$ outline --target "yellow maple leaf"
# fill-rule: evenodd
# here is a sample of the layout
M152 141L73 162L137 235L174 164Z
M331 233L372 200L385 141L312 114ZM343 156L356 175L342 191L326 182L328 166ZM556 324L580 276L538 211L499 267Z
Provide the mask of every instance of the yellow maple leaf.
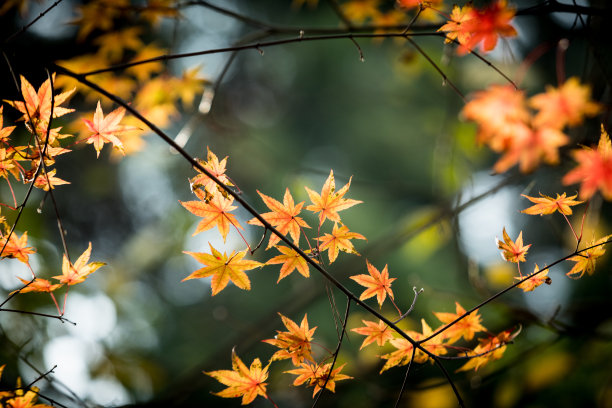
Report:
M218 293L226 287L230 280L238 287L245 290L250 290L251 285L248 277L244 271L250 270L264 265L260 262L242 259L246 254L246 250L237 253L233 251L228 258L226 253L222 254L209 243L211 254L185 251L183 252L192 256L199 262L205 265L205 267L195 271L181 281L193 279L204 278L212 275L212 280L211 287L213 296Z

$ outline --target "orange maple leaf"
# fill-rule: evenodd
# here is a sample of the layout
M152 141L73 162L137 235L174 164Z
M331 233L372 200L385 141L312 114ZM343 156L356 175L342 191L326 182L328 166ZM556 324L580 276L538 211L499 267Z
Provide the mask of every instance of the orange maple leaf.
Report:
M360 255L354 248L353 244L350 241L350 239L360 239L367 240L364 236L358 233L352 232L344 225L340 227L335 223L331 234L326 234L322 237L316 239L321 242L320 247L320 251L328 250L329 263L333 263L336 259L340 250L357 255Z
M17 277L23 284L28 286L22 288L22 289L11 292L10 295L16 292L22 293L35 292L45 292L49 293L56 290L62 286L62 284L53 284L48 280L40 278L35 278L30 284L30 281Z
M3 117L3 107L5 106L0 106L0 142L7 143L10 135L16 127L17 126L12 126L4 127L3 124L4 124Z
M301 367L293 370L285 371L287 373L293 374L298 376L293 383L294 386L298 386L308 381L308 386L314 386L313 397L321 390L325 383L325 389L335 393L335 382L342 380L350 379L353 378L340 372L346 364L343 364L330 373L331 363L320 365L304 361L301 365Z
M446 36L445 43L450 43L456 40L460 44L466 44L472 34L465 30L463 24L473 18L473 7L469 4L462 7L454 4L449 21L438 29L437 31L446 32Z
M282 234L286 235L288 232L296 245L299 243L300 231L300 227L310 228L306 222L302 218L297 216L301 211L304 201L296 205L291 194L287 187L282 204L278 201L258 191L259 194L266 205L271 211L260 215L273 226ZM279 236L273 235L269 239L268 248L272 247L280 241ZM264 226L256 217L246 222L251 225Z
M29 264L29 254L32 254L36 252L34 248L27 246L27 241L28 237L25 231L19 239L16 233L11 234L10 238L7 244L7 239L4 237L0 238L0 249L4 246L4 250L2 252L2 257L5 257L17 259L25 264Z
M466 354L469 356L477 356L472 358L465 364L456 371L456 372L469 370L473 368L476 371L483 365L487 363L501 358L506 350L506 344L510 343L518 334L520 330L513 334L509 329L500 333L496 336L491 336L485 339L479 339L480 344Z
M440 335L447 337L449 343L454 343L462 337L468 341L473 339L475 333L485 331L487 330L481 323L481 317L476 310L451 326ZM434 314L440 321L446 325L452 322L466 313L465 309L456 301L456 313L433 312Z
M337 191L335 189L335 181L332 169L329 176L324 184L320 195L307 187L305 188L313 204L306 207L306 209L319 214L319 225L322 225L326 218L336 222L342 222L337 212L343 210L362 202L357 200L343 198L350 187L352 176L347 184Z
M207 147L207 162L197 158L198 163L211 173L220 181L224 184L229 186L233 185L225 174L227 161L228 157L227 156L220 161L219 161L217 156ZM190 183L192 191L203 188L207 196L211 196L215 194L215 192L219 191L224 195L228 194L218 186L215 181L214 181L205 174L201 172L196 168L199 174L190 179Z
M224 253L222 254L209 243L211 254L185 251L183 252L192 256L199 262L205 265L205 267L195 271L181 281L207 277L212 275L211 287L213 296L218 293L226 287L230 280L238 287L245 290L250 290L250 280L244 271L250 270L264 265L259 262L251 260L241 260L246 254L247 250L236 253L234 250L229 257Z
M282 264L279 276L277 283L285 277L291 274L293 270L297 270L300 274L307 278L309 277L309 271L308 262L294 250L288 247L278 245L274 247L281 252L281 255L277 255L266 262L266 264ZM306 251L308 254L310 251Z
M560 129L567 125L572 126L578 125L582 123L585 116L594 116L601 110L600 105L590 100L591 92L589 85L581 85L578 78L573 77L566 80L558 89L547 85L545 93L538 94L530 98L529 102L530 106L539 110L534 119L534 124L537 126L555 127Z
M520 212L531 215L544 215L551 214L557 211L565 215L571 215L572 211L571 206L574 206L583 203L583 201L574 200L577 196L577 194L566 198L566 193L559 195L557 192L557 197L553 199L553 198L540 193L540 197L532 197L522 194L521 195L536 204Z
M304 360L314 361L312 355L311 342L315 331L317 327L310 329L307 319L307 314L305 314L299 326L292 320L279 313L284 325L289 330L285 332L278 331L274 339L267 339L262 341L272 345L281 349L274 353L270 360L273 361L291 358L292 362L295 366L299 366Z
M574 256L568 259L570 261L577 262L566 275L571 278L578 279L582 277L586 271L589 276L595 272L596 260L605 254L605 243L612 235L608 235L596 241L593 239L586 247L593 247Z
M53 278L58 280L63 284L71 286L82 282L92 273L105 264L104 262L94 262L88 264L92 249L91 241L86 249L75 262L71 263L66 255L63 256L62 271L62 275L54 276Z
M511 133L495 135L490 139L489 144L492 148L497 143L502 143L502 147L499 151L503 150L504 154L495 164L493 168L495 172L500 173L504 172L519 162L519 168L522 173L528 173L532 171L543 161L548 164L555 165L559 163L559 148L567 144L570 140L568 136L556 128L550 127L545 127L535 128L523 123L515 123L507 130L511 130ZM498 141L494 140L499 137L503 138Z
M369 275L362 274L349 277L361 285L367 288L360 296L360 300L367 299L376 295L380 308L388 294L391 299L395 298L391 289L391 283L397 278L389 278L388 270L386 264L382 272L380 272L366 260L367 267Z
M394 338L393 332L386 323L381 320L377 323L372 321L362 320L365 326L363 327L355 328L350 331L366 336L360 348L360 350L371 343L376 342L380 346L384 346L386 342Z
M562 180L563 184L568 185L580 182L581 184L579 195L582 200L586 200L593 196L599 188L604 198L608 200L612 200L612 144L607 133L602 124L599 143L596 149L586 147L572 152L573 157L578 162L578 166L565 175Z
M524 92L516 89L510 85L491 85L488 89L474 93L464 107L461 113L465 118L476 122L479 126L477 139L479 143L486 143L495 151L501 151L507 148L508 139L513 137L515 126L527 124L530 114L527 108Z
M518 285L517 287L521 289L525 292L533 291L537 287L544 283L551 284L551 278L547 276L548 274L548 269L542 272L540 270L536 263L533 274L529 275L527 279ZM513 278L520 281L526 278L522 276L517 277Z
M34 181L34 186L48 192L50 188L53 189L58 185L70 184L70 182L66 181L55 176L56 172L56 168L46 173L43 170Z
M390 340L390 344L398 350L381 356L381 358L387 360L380 372L381 373L394 366L402 366L409 363L413 354L413 344L404 337L398 337ZM446 346L444 343L445 339L444 335L439 335L422 344L423 348L436 355L442 355L447 353ZM423 318L421 319L422 329L422 333L411 331L404 332L415 341L420 341L432 335L433 331ZM423 351L418 348L414 354L414 362L419 363L425 363L430 357Z
M512 241L506 231L504 226L503 232L503 236L504 242L503 242L496 238L496 243L499 249L502 250L502 255L503 259L509 262L515 263L524 262L526 261L525 256L531 244L524 246L522 236L522 230L516 240L517 241Z
M21 75L21 90L23 101L12 101L4 100L10 105L17 109L23 114L21 120L34 122L35 127L39 122L48 123L50 119L51 109L51 82L48 78L39 88L37 93L33 86ZM53 118L59 117L74 111L74 109L70 109L59 106L67 100L76 89L71 90L54 96ZM55 83L55 74L53 74L52 79Z
M461 26L462 31L471 34L459 48L458 53L463 54L469 52L481 43L481 50L485 53L494 49L500 36L507 37L517 36L517 33L515 29L510 23L515 14L515 10L507 6L506 0L498 0L481 9L471 9L469 13L471 17L466 19Z
M93 122L84 118L83 120L88 128L93 134L86 138L85 143L93 145L98 157L102 148L105 143L112 143L113 147L124 153L122 142L118 139L117 135L127 131L135 130L139 129L133 126L118 125L125 114L125 108L119 107L104 117L100 102L99 100L93 118Z
M193 235L195 236L199 233L210 229L216 225L225 241L230 228L230 224L237 228L243 229L234 215L229 213L238 207L230 205L234 199L225 199L222 195L218 194L212 197L209 201L189 201L185 202L179 201L187 210L196 215L204 218L198 225Z
M269 364L263 368L259 358L254 359L249 368L244 364L233 349L232 352L232 366L233 370L219 370L204 373L229 387L219 392L214 394L223 398L235 398L242 397L241 405L246 405L252 402L258 395L268 399L266 391Z

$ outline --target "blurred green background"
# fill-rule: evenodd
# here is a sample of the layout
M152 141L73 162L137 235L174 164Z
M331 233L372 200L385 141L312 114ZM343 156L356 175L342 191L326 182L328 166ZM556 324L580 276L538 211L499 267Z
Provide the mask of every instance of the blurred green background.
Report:
M249 202L262 212L267 211L255 190L280 200L287 186L297 202L308 200L304 185L318 192L332 168L338 187L353 179L347 196L364 202L342 213L344 224L369 240L354 243L361 256L342 254L328 270L356 294L362 290L347 276L365 272L365 259L380 269L388 265L398 306L406 311L413 300L413 287L425 289L403 327L419 331L422 317L434 328L438 323L432 311L454 312L456 301L469 308L511 283L514 270L502 261L494 242L505 227L513 238L522 230L525 243L533 243L524 270L550 263L572 251L571 234L561 216L532 217L518 213L529 205L519 194L575 192L558 182L573 164L565 150L560 168L544 167L530 174L491 175L495 155L475 144L475 127L458 116L464 102L409 42L358 40L365 61L349 39L283 45L240 52L216 89L209 114L185 108L166 130L172 136L193 127L185 148L191 155L205 159L207 146L221 158L228 156L228 172ZM69 406L239 406L239 399L224 400L210 394L225 387L201 372L229 368L232 346L247 365L257 356L265 362L276 350L261 341L284 329L277 312L299 322L306 312L318 343L333 350L337 337L330 295L342 315L347 301L312 269L310 280L294 273L277 284L278 265L249 272L253 290L245 292L232 285L213 298L208 280L180 281L200 265L182 251L208 251L208 242L225 251L245 249L234 230L224 245L216 229L191 236L199 220L177 202L193 199L187 179L195 174L188 164L152 134L142 151L116 160L105 148L98 161L89 146L58 160L57 169L71 184L54 190L72 253L80 254L91 240L94 249L92 259L108 263L68 296L66 316L78 326L12 313L0 313L0 363L7 363L1 386L10 388L19 374L27 382L57 364L52 380L38 382L42 392ZM474 372L453 373L463 362L446 363L468 407L612 407L612 281L609 261L603 259L595 274L574 282L564 276L571 263L551 269L552 284L526 294L515 289L480 311L491 333L522 326L522 332L501 359ZM513 78L531 51L545 44L551 49L529 66L522 86L530 94L543 91L547 84L555 85L555 43L562 37L572 41L564 60L567 76L577 75L592 85L596 99L610 98L610 50L598 21L575 22L572 14L516 16L517 40L503 41L487 59ZM338 359L353 380L337 383L336 394L324 393L318 406L353 407L391 406L397 397L406 368L393 368L380 375L381 355L393 349L370 346L359 352L363 337L349 332ZM66 0L4 51L14 68L37 86L45 79L44 65L92 51L90 42L75 44L76 27L67 24L79 2ZM189 7L178 21L167 20L147 34L147 39L181 53L228 46L257 29L203 7ZM26 231L39 252L29 259L43 277L59 274L62 253L53 208L47 199L38 214L43 194L37 190L29 202L16 231ZM314 9L273 1L219 2L221 6L268 23L297 28L295 34L303 27L340 27L336 14L326 1ZM473 56L456 57L440 36L415 39L465 95L505 80ZM452 392L435 365L413 365L401 407L456 407ZM268 390L279 406L310 407L312 389L292 387L289 361L272 364ZM205 77L214 84L230 57L229 53L170 61L166 69L174 73L199 65ZM0 264L0 299L20 286L14 276L28 277L18 261L4 258ZM590 202L588 223L598 237L610 231L610 206L597 197ZM8 36L52 3L33 4L25 17L14 11L2 16L2 39ZM55 313L50 298L26 293L11 300L7 307ZM595 144L599 137L597 120L571 133L573 143ZM6 64L1 66L3 100L17 98ZM237 212L251 244L259 240L263 229L244 224L251 216L241 209ZM359 327L366 313L353 305L348 328ZM278 253L261 248L254 257L262 262ZM3 181L0 190L4 203L11 194ZM75 97L68 105L79 110L82 99ZM396 312L387 305L382 310L392 319ZM516 2L520 10L538 3ZM252 406L271 406L260 397ZM5 126L14 114L6 107ZM313 226L316 218L308 213L303 216ZM14 214L3 208L1 213L10 220ZM315 348L319 357L325 356L325 348ZM16 187L18 200L26 190Z

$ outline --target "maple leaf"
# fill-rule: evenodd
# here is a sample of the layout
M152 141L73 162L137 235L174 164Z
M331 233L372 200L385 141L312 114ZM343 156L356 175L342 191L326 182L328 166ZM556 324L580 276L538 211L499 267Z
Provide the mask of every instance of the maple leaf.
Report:
M566 80L558 89L547 85L546 92L531 97L529 101L530 106L539 110L534 119L534 123L537 127L542 125L556 127L560 129L567 125L572 126L578 125L582 123L585 116L593 116L600 112L600 105L590 100L591 92L589 85L581 85L578 78L573 77Z
M381 369L380 374L392 367L405 365L409 363L413 354L413 346L410 341L403 337L398 337L390 340L391 345L397 349L393 352L382 355L381 358L387 360ZM425 363L429 357L422 350L417 349L414 355L414 362L419 363ZM405 331L406 334L415 341L419 341L424 338L422 334L414 331Z
M207 375L212 377L228 387L220 392L214 394L223 398L235 398L242 397L241 405L246 405L252 402L258 395L268 398L266 391L269 364L263 368L259 358L255 358L248 369L237 355L234 348L232 351L232 370L220 370L208 372L203 372Z
M301 217L297 217L301 210L304 202L296 204L287 187L282 204L276 200L257 191L266 205L272 212L264 213L260 215L281 233L286 235L288 232L296 245L299 243L300 231L300 227L310 228L306 222ZM281 240L278 236L272 235L269 240L267 249L273 246ZM256 217L246 222L251 225L264 226Z
M9 179L9 174L12 174L15 179L19 180L20 175L19 166L14 154L16 150L12 149L11 147L7 148L0 148L0 177L4 178Z
M267 339L262 341L272 345L281 349L274 353L270 360L273 361L291 358L292 362L295 366L299 366L304 360L314 361L312 357L311 343L316 327L310 329L307 319L307 314L305 314L299 326L292 320L279 313L284 325L289 330L285 332L278 331L274 339Z
M362 23L369 19L376 18L380 13L378 6L381 0L351 0L341 5L341 10L344 16L349 20L355 23Z
M595 272L596 260L605 254L605 246L604 244L612 235L608 235L596 241L593 239L586 247L593 247L578 254L568 259L570 261L577 262L566 275L573 279L578 279L582 277L586 271L589 276Z
M579 195L582 200L586 200L593 196L595 192L599 189L605 199L612 200L612 145L607 132L601 124L601 134L597 149L587 148L589 147L572 151L573 158L578 162L578 166L565 175L562 180L563 184L568 185L580 182L581 184Z
M224 184L229 186L233 185L225 174L226 170L227 156L220 161L219 161L217 156L207 147L207 161L204 161L197 159L200 164L220 181ZM219 187L217 183L196 168L199 174L189 180L192 191L203 188L207 195L210 196L214 195L216 191L220 191L224 195L227 193Z
M4 247L2 254L3 258L7 257L17 259L25 264L29 264L29 254L32 254L36 252L34 248L27 246L27 242L28 236L27 237L27 231L22 234L21 238L18 238L16 233L11 234L10 238L7 244L7 239L4 237L0 238L0 248Z
M285 373L293 374L298 376L293 383L294 386L298 386L308 381L308 386L314 386L313 397L320 391L326 382L325 389L335 393L335 382L353 378L347 375L338 373L343 369L346 364L343 364L330 373L331 363L321 365L308 362L303 362L299 368L293 370L285 371Z
M503 236L504 242L503 242L496 238L496 243L499 249L502 250L502 256L504 260L514 263L525 262L525 256L531 244L524 246L522 236L522 230L516 240L517 241L512 241L506 231L504 226L503 232Z
M498 0L481 9L473 9L469 11L471 17L462 23L462 31L472 34L467 39L459 48L458 53L463 54L472 50L481 43L481 50L485 53L494 49L500 36L507 37L517 36L517 33L515 29L510 23L515 14L515 10L507 6L506 0Z
M381 320L377 323L372 321L362 320L364 327L355 328L350 331L366 336L360 348L360 350L371 343L376 342L380 346L384 346L386 342L394 338L393 332L386 323Z
M82 282L92 273L106 264L103 262L94 262L88 263L89 261L92 249L92 245L90 241L87 249L80 255L76 262L71 263L66 255L63 256L62 271L62 275L54 276L53 278L58 280L63 284L71 286Z
M83 119L90 132L94 133L86 138L85 142L94 146L98 158L102 148L105 143L112 143L113 147L124 153L123 146L117 135L127 131L135 130L139 129L131 126L118 125L125 114L125 108L119 107L104 117L100 102L98 101L96 111L93 117L93 122L86 119Z
M470 4L467 4L462 7L455 4L450 15L450 19L447 23L440 27L437 31L447 32L446 33L445 43L450 43L456 40L460 44L466 44L472 34L464 29L464 23L473 18L473 9Z
M512 334L510 330L500 332L497 336L491 336L485 339L479 339L479 345L475 347L473 351L466 352L468 356L478 356L472 358L465 364L456 371L456 372L469 370L473 368L476 371L483 365L487 363L501 358L506 350L506 344L510 343L518 334L519 332ZM484 354L480 356L476 355Z
M114 31L110 31L101 35L94 40L93 43L99 46L98 55L102 56L109 61L119 61L123 58L124 50L130 50L135 51L139 49L145 44L138 38L142 31L140 27L130 27L128 28Z
M201 93L204 89L204 85L209 81L199 76L199 72L200 68L197 66L195 67L184 71L181 78L173 78L173 88L175 93L182 103L184 107L188 108L192 105L196 95Z
M192 256L199 262L205 265L205 267L195 271L181 281L207 277L213 275L211 286L213 296L225 288L230 280L238 287L245 290L250 290L250 280L244 271L250 270L264 265L259 262L251 260L241 260L246 254L247 250L239 252L232 251L231 255L228 257L226 253L222 254L209 243L211 254L194 252L182 251Z
M519 168L521 172L526 173L533 171L540 163L542 160L549 164L554 165L559 163L559 148L567 144L570 140L568 136L556 128L548 127L534 128L522 123L515 123L509 129L512 133L495 135L489 140L489 145L505 152L503 156L496 162L493 169L498 173L504 172L519 162Z
M55 176L56 172L56 168L47 173L41 172L35 180L34 182L34 186L48 192L50 188L53 189L58 185L70 184L70 182L66 181Z
M183 206L192 213L203 218L198 225L193 235L195 236L199 233L210 229L216 225L225 241L230 228L230 224L237 228L243 229L234 215L229 213L238 207L232 205L232 199L227 199L218 194L214 196L208 201L189 201L185 202L179 201Z
M309 277L309 268L308 263L302 256L292 249L288 247L278 245L274 247L281 252L281 255L277 255L266 262L266 264L282 264L279 276L277 283L285 277L291 274L293 270L297 270L300 274L307 278ZM306 251L308 254L310 251Z
M33 86L27 81L25 77L21 76L21 90L23 101L12 101L4 100L10 105L20 111L23 115L21 119L27 122L32 121L35 125L40 122L48 123L51 112L51 82L48 78L39 88L37 93ZM59 106L63 103L71 96L75 89L54 96L53 118L60 117L75 110ZM55 81L55 74L52 74L52 80Z
M35 278L30 284L30 281L17 277L23 284L28 286L12 292L9 294L11 295L16 292L22 293L35 292L45 292L49 293L56 290L62 286L62 284L53 284L48 280L40 278Z
M3 126L3 107L5 106L0 106L0 142L5 143L7 143L10 135L12 133L16 126L12 126L6 127Z
M517 286L525 292L533 291L537 287L544 283L551 284L551 278L547 276L548 274L548 269L542 272L538 272L541 271L536 263L533 273L524 281ZM525 279L525 277L520 276L518 277L514 277L514 279L521 280Z
M357 200L343 198L350 187L352 176L346 185L337 191L335 191L335 181L332 169L329 176L324 184L320 195L307 187L305 188L313 204L306 207L306 209L319 214L319 225L322 225L326 218L336 222L341 222L340 216L338 215L338 211L344 210L362 202Z
M376 295L380 308L387 295L387 293L392 300L394 297L391 288L391 283L397 278L389 278L388 270L386 264L382 272L380 272L366 260L367 267L369 275L362 274L349 277L361 285L367 288L360 296L360 300L367 299Z
M574 200L577 196L577 194L566 198L566 193L559 195L557 192L557 197L553 199L553 198L540 193L540 197L532 197L522 194L521 195L536 204L520 212L531 215L540 215L551 214L557 211L565 215L571 215L572 211L571 206L574 206L583 203L583 201Z
M350 239L360 239L367 240L364 236L358 233L352 232L344 225L340 227L335 223L331 234L325 234L322 238L315 238L320 241L320 251L328 250L329 263L333 263L336 259L340 250L357 255L360 255L354 248L352 242L351 244Z
M115 18L117 18L122 14L120 10L125 10L129 9L130 4L129 0L101 0L84 4L78 7L80 15L77 19L73 20L71 23L79 27L79 31L77 35L77 41L82 41L92 32L97 29L104 32L110 31L113 27Z
M487 330L481 323L481 317L476 310L451 326L440 335L448 337L448 343L454 343L462 337L468 341L473 339L475 333L485 331ZM466 313L465 309L456 301L456 313L434 312L434 315L445 325L450 323Z
M477 139L478 143L487 143L494 151L501 151L507 148L509 138L513 137L517 125L525 125L531 117L527 107L524 93L510 85L491 85L488 89L474 93L464 107L461 113L465 118L476 122L479 126Z

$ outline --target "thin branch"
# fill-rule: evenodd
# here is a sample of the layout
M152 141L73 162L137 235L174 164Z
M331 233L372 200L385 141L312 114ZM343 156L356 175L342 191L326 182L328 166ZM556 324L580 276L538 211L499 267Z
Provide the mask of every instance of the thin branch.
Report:
M452 81L449 80L447 76L444 72L415 41L407 35L405 35L406 40L424 57L443 78L443 85L449 85L459 96L465 103L466 99L463 94Z
M10 312L38 316L52 318L60 320L62 323L66 322L76 326L76 323L62 316L54 315L49 314L45 313L36 312L20 310L14 309L0 308L0 312Z
M3 41L4 45L9 43L29 29L33 25L50 11L62 2L64 0L56 0L55 2L42 12L33 20L29 23L24 26L19 30L8 37Z
M417 292L416 287L413 287L414 295L413 301L410 307L405 313L400 316L400 318L393 322L396 324L398 323L405 318L411 313L415 306L416 302L417 299L420 294L423 293L424 289L422 288L418 291Z
M413 346L412 350L412 354L410 359L408 363L404 379L397 398L394 408L398 408L404 391L406 387L408 378L412 363L413 363L415 356L416 350Z
M314 402L313 403L312 408L315 408L321 396L324 391L329 380L338 356L346 331L346 327L348 320L351 302L351 300L347 298L347 304L343 321L341 334L337 344L336 350L334 351L333 356L334 356L324 383Z
M405 38L407 35L403 33L365 33L361 34L351 33L311 36L312 37L303 36L303 31L298 37L247 44L206 50L186 53L170 54L128 63L114 65L109 67L77 74L72 73L84 78L93 75L120 70L143 64L198 56L239 51L252 49L261 51L262 48L294 43L356 38ZM443 33L433 32L425 32L421 33L410 33L409 36L443 36Z

